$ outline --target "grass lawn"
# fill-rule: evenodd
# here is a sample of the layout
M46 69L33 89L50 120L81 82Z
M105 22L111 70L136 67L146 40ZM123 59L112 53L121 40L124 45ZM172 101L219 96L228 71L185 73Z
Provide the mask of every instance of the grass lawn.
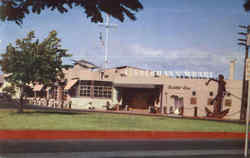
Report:
M230 123L210 121L199 120L177 119L170 118L164 117L142 116L125 115L117 114L96 113L92 113L70 114L63 113L41 112L33 110L27 110L22 114L16 113L16 109L0 109L0 129L6 129L15 130L26 129L57 130L133 130L131 131L137 130L150 131L148 130L159 131L199 131L222 132L244 132L244 125L234 123Z

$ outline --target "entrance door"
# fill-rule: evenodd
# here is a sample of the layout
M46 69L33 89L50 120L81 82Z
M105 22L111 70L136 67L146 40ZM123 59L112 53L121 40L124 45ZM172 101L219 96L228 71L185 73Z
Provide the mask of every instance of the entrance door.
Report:
M142 94L142 93L138 94L137 94L132 97L130 101L131 101L130 104L131 106L132 104L132 108L141 109L148 109L149 104L148 102L149 94L145 93Z
M148 109L149 106L153 106L154 105L154 101L155 97L154 97L157 92L156 89L136 88L124 88L122 94L123 101L123 105L129 105L131 108L136 109Z
M174 113L177 114L182 115L183 114L184 106L184 101L183 97L176 96L172 97L174 98Z

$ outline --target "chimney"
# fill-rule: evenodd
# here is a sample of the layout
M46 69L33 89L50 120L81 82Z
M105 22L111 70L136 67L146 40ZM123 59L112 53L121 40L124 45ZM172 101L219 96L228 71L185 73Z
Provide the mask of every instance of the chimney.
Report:
M229 80L234 80L235 78L235 64L236 60L234 59L230 61L229 75Z

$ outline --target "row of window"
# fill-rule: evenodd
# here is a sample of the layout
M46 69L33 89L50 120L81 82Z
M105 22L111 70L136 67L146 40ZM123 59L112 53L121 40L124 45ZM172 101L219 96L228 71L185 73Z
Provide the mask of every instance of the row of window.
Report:
M225 99L224 105L227 106L231 106L232 104L232 100L230 99ZM190 99L190 104L195 105L197 104L197 98L193 97ZM207 102L207 105L211 105L211 101L214 99L210 98L209 98Z
M92 83L94 85L91 85L91 82L89 81L81 81L80 84L80 96L84 96L89 97L93 95L94 97L105 98L111 98L112 96L112 85L110 83L104 82L96 81ZM93 92L93 94L90 93Z
M94 96L96 97L100 97L111 98L112 94L112 87L99 86L95 86L94 89Z
M215 94L213 92L209 92L209 96L213 96ZM196 96L196 91L193 91L192 94L192 96ZM229 98L231 95L230 93L226 93L226 94Z
M92 96L97 97L111 98L112 94L112 84L111 82L95 81L85 81L81 80L79 83L80 89L80 96L84 96L88 97ZM191 104L197 104L197 99L194 97L190 100ZM192 91L192 96L196 96L196 91ZM230 99L226 99L226 103L231 104L230 101ZM213 92L209 92L209 96L213 96L214 95ZM230 93L227 93L227 96L230 96ZM91 90L94 93L92 94L91 95ZM210 103L208 100L208 105L210 105Z

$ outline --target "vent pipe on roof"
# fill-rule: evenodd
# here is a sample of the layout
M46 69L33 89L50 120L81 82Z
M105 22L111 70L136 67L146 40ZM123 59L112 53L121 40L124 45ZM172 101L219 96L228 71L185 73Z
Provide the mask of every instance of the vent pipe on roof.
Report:
M234 80L235 78L235 66L236 60L235 59L230 61L229 74L229 80Z

